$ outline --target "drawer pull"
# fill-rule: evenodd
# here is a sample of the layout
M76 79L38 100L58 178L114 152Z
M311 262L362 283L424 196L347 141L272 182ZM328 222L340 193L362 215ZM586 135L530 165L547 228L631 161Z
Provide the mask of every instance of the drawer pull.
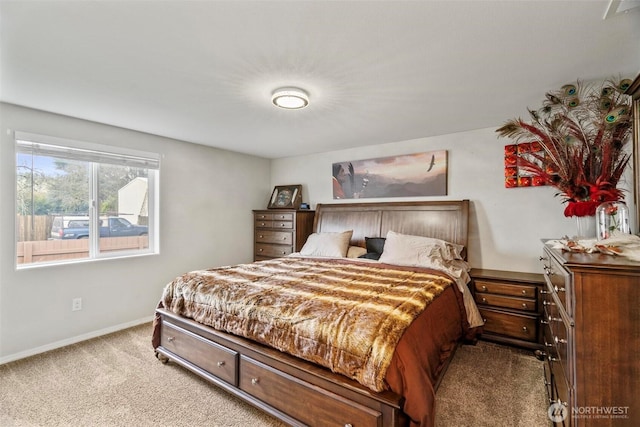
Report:
M551 404L555 404L558 403L566 407L568 405L567 402L564 402L559 399L557 400L553 400L551 399L549 400Z
M555 305L555 303L548 301L544 300L546 301L543 301L543 305L546 306L550 306Z
M287 239L287 237L284 237L281 239L286 241Z
M553 345L554 344L549 344L546 340L545 338L544 342L544 346L547 347L552 347Z
M527 304L526 303L522 303L522 307L525 309L527 309Z
M554 340L556 344L560 343L565 344L568 342L564 339L560 339L556 336L555 335Z
M263 222L259 224L261 225L259 226L265 226L265 223Z
M259 235L259 238L263 238L263 235Z
M564 292L566 291L564 287L558 288L557 284L555 287L554 285L554 288L557 294L557 292Z
M488 290L486 289L488 288L484 285L480 288L484 291Z
M527 294L526 290L522 290L522 294L525 295Z
M223 367L225 364L225 362L223 361L218 361L217 364L218 367Z
M542 294L550 294L550 292L546 290L540 290L539 292Z
M487 302L486 298L482 298L482 302L485 303Z
M254 385L258 385L259 381L259 378L252 378L251 380L251 384Z
M286 255L286 251L282 251L282 254L285 255Z
M541 256L539 258L540 261L544 261L547 260L547 257Z
M285 227L285 224L283 223L280 224L281 227Z
M549 324L549 322L543 319L540 319L540 323L545 325L548 324Z
M176 339L174 338L176 337L170 336L168 338L167 336L167 341L172 342Z
M560 360L557 358L553 357L550 355L548 355L548 360L551 362L557 362Z
M260 248L259 247L258 252L262 252L263 250L264 249Z
M525 326L523 326L522 329L525 333L526 332L528 331L528 328Z
M347 425L346 423L344 427L353 427L352 424L348 423Z

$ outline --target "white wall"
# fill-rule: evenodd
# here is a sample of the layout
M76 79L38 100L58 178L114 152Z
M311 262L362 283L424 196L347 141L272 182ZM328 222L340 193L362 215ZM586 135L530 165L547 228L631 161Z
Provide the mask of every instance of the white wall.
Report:
M253 221L251 209L265 208L271 189L269 184L270 164L269 160L150 135L0 103L0 287L0 363L145 320L149 320L160 297L163 286L180 273L194 269L251 261L253 253ZM160 192L160 254L134 258L105 260L16 271L14 233L15 159L13 138L8 133L8 129L161 153ZM71 299L80 296L84 303L81 311L71 312Z
M553 197L556 192L552 187L504 188L504 146L511 141L498 138L494 127L473 131L331 152L312 155L277 159L272 162L271 181L272 185L303 184L303 201L311 203L312 208L318 203L340 203L332 198L331 169L332 163L446 149L448 153L448 196L438 198L421 198L425 200L460 199L469 199L471 203L469 261L472 267L527 272L540 272L541 239L575 235L576 229L575 218L563 217L564 206L559 197ZM362 199L363 202L402 200L413 199ZM631 195L627 200L634 201Z

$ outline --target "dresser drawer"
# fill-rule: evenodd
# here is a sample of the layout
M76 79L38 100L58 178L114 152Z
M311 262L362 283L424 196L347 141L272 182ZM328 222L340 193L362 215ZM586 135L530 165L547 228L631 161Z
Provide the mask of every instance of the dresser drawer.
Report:
M290 245L293 243L293 235L291 231L271 231L261 230L256 232L255 237L255 241L259 243L272 243Z
M256 243L256 256L275 257L282 257L291 254L293 250L292 246L281 245L267 244Z
M255 215L254 217L256 221L256 223L260 221L272 221L274 217L272 213L255 213Z
M493 306L518 310L534 312L537 310L536 304L536 300L534 299L519 298L499 295L484 293L476 293L475 299L478 304L484 304Z
M517 297L532 298L536 298L536 286L530 285L523 285L511 283L503 283L478 279L474 281L475 292L496 294Z
M276 213L272 214L274 222L275 221L289 221L289 222L293 221L293 216L295 216L291 213Z
M266 228L269 229L288 229L292 230L294 228L294 224L292 221L276 220L271 221L267 220L262 220L258 219L255 223L255 228L260 229Z
M512 313L506 313L484 308L478 308L485 322L483 329L488 333L494 333L528 341L536 341L537 337L537 328L536 317Z
M217 377L233 385L237 385L237 375L238 353L216 343L209 341L186 330L165 321L163 321L161 331L161 346L177 356L183 356L197 366ZM188 348L188 354L184 353Z
M382 424L382 415L379 411L354 403L347 403L338 396L328 391L317 387L279 371L274 370L268 366L245 356L241 356L240 365L240 377L239 386L242 390L299 421L308 425L319 426L343 426L347 425L376 427Z
M572 281L570 273L552 256L546 253L543 257L544 264L543 266L545 279L549 286L551 291L557 295L569 317L573 317L573 304L570 296L572 292L570 288Z
M260 219L255 221L255 227L256 229L261 228L272 228L273 224L273 221Z
M570 339L571 327L566 324L563 319L554 303L544 305L543 314L543 321L545 328L545 332L544 337L549 359L560 364L564 368L565 372L569 372L572 361L570 355L570 350L571 346Z
M571 394L572 390L568 382L563 369L558 365L554 365L552 361L550 365L552 370L553 380L553 399L554 403L558 403L565 407L567 415L565 419L554 424L558 427L560 426L567 427L572 425L571 404Z

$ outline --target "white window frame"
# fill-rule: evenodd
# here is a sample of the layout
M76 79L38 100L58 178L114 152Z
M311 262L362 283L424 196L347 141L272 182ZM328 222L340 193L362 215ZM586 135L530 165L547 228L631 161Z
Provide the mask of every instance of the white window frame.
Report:
M17 235L14 233L14 262L17 270L57 265L63 265L107 259L124 258L158 254L160 250L159 233L159 210L160 154L107 145L36 134L19 131L14 131L14 163L18 152L28 152L27 146L31 146L34 154L44 154L89 162L91 166L90 181L89 217L90 221L89 256L85 258L21 264L17 264ZM100 163L129 165L148 169L148 198L149 222L148 247L143 249L101 253L99 249L100 240L98 226L98 218L100 214L96 208L98 193L97 171ZM16 165L14 164L14 213L16 210L17 196L17 182ZM18 225L14 223L14 231Z

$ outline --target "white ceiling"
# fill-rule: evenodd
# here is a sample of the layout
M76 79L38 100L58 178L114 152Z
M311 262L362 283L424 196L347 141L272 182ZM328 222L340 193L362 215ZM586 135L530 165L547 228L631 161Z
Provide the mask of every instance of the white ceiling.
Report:
M180 1L1 1L0 6L0 100L15 104L187 141L272 158L276 158L413 139L501 125L508 118L526 115L526 107L539 107L546 91L578 78L588 81L622 76L633 78L640 72L640 8L634 7L626 13L606 13L610 1ZM310 107L294 111L279 110L270 103L271 91L281 86L300 86L310 94ZM635 2L613 1L622 12Z

